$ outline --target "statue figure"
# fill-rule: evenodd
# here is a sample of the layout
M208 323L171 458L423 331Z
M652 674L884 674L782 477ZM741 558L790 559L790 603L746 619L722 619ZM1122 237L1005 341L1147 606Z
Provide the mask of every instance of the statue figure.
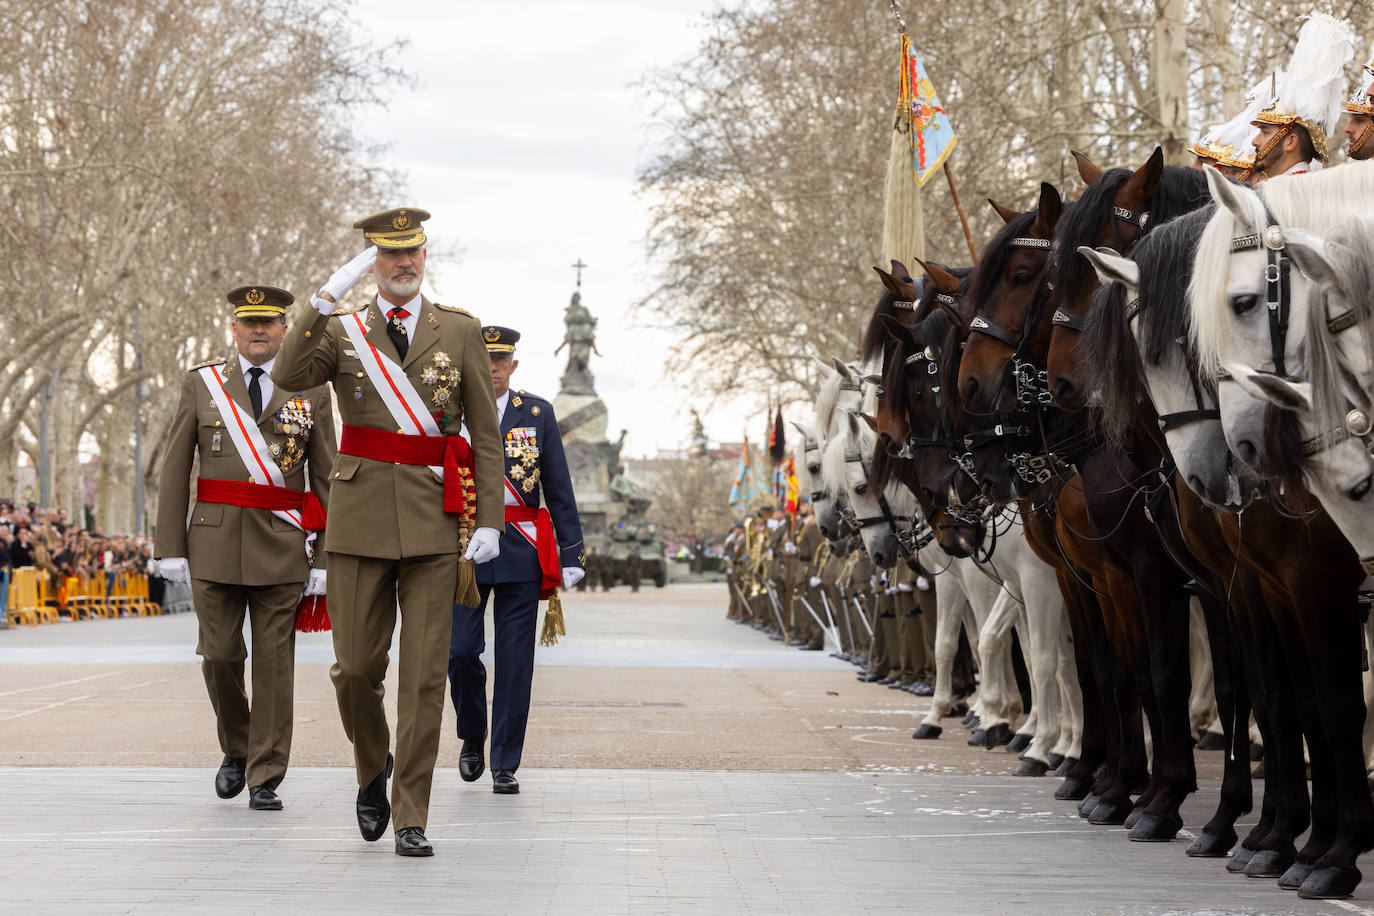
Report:
M561 393L595 396L594 381L588 365L591 353L601 356L595 345L595 329L597 321L581 302L580 291L575 291L565 312L565 338L555 351L555 356L565 347L569 349L568 363L561 380Z

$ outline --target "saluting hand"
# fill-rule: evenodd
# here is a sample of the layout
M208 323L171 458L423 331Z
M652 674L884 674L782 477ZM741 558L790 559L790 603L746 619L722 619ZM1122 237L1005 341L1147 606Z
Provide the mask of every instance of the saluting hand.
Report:
M357 282L375 263L377 256L377 248L369 245L365 250L335 272L321 288L319 295L312 296L311 303L321 314L328 315L333 312L337 300L347 293Z

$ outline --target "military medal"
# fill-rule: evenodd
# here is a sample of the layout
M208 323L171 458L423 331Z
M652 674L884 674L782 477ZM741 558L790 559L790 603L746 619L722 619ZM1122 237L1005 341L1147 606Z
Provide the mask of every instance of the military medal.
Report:
M211 442L212 451L218 454L221 450L222 436L222 430L218 429L215 429L212 435Z

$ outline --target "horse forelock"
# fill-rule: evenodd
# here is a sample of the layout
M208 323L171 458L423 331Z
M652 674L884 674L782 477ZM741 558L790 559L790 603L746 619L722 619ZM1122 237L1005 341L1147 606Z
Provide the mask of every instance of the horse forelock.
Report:
M1025 236L1039 214L1033 209L1015 217L1004 225L985 246L978 267L973 273L973 278L968 290L968 300L974 312L981 311L1001 281L1009 260L1015 250L1010 244L1012 239Z
M1063 217L1056 232L1055 246L1061 254L1057 259L1055 283L1061 294L1073 294L1079 291L1086 279L1096 284L1096 275L1090 263L1077 250L1082 246L1093 248L1099 246L1102 227L1114 218L1112 209L1117 191L1133 173L1126 168L1112 168L1085 189L1082 195Z
M1215 379L1220 374L1222 358L1221 351L1232 324L1229 308L1228 284L1232 258L1231 244L1233 239L1262 230L1265 218L1263 204L1257 192L1237 184L1233 190L1248 213L1242 222L1226 206L1217 206L1200 235L1193 264L1193 274L1188 287L1190 310L1190 331L1203 375Z

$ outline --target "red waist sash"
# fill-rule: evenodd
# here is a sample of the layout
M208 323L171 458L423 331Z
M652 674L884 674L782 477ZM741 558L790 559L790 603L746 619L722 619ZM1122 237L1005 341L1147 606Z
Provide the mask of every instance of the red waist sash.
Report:
M238 481L204 478L197 479L197 499L204 502L280 511L289 510L300 510L303 528L308 531L319 531L325 529L326 515L322 505L312 491L299 492L289 488Z
M553 595L561 583L561 573L559 557L551 517L547 509L521 505L505 505L505 519L506 523L534 522L536 530L536 551L538 556L541 572L540 599L546 599Z
M467 505L467 489L460 477L469 476L472 469L473 457L470 444L460 436L437 437L400 434L378 429L344 424L338 453L376 460L410 465L442 466L444 471L443 508L445 512L462 515ZM469 475L460 475L460 470L467 471Z

